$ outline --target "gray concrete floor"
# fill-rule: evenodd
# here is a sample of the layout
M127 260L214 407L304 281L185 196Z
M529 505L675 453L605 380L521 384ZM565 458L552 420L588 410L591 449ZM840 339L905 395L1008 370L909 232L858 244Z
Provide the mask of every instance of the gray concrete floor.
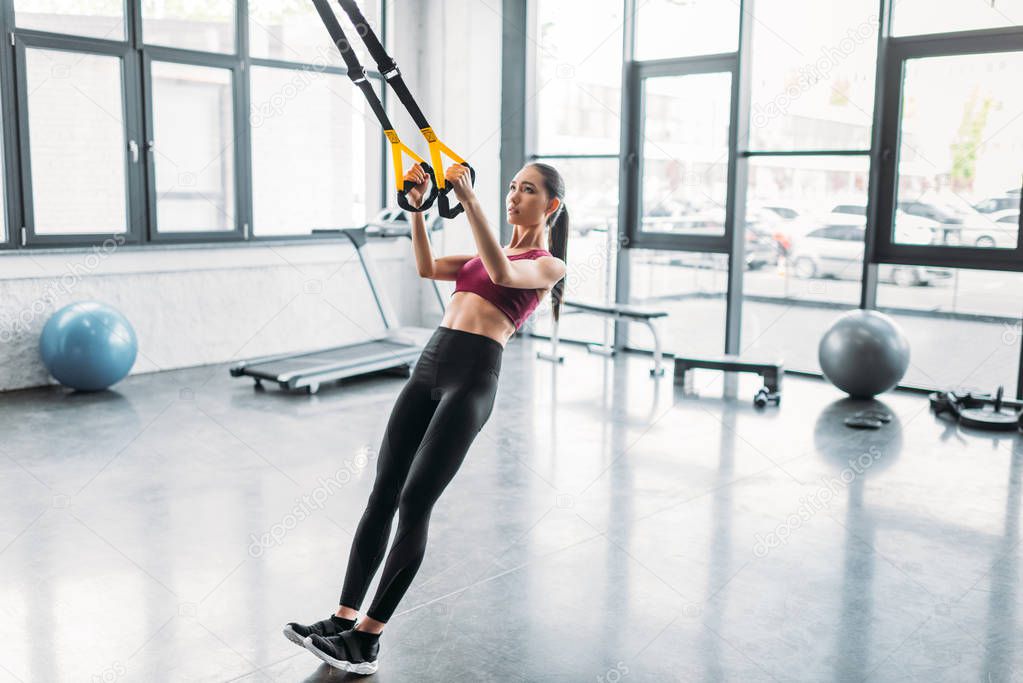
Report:
M756 379L743 378L733 400L719 373L696 374L696 396L648 376L649 358L631 355L610 360L568 346L563 368L532 359L541 342L517 338L507 348L496 409L433 514L427 560L382 639L379 681L1017 681L1023 679L1019 533L1022 438L961 432L934 419L921 396L897 393L883 398L897 419L880 432L855 432L841 425L842 416L859 407L822 382L787 377L782 407L759 412L750 407ZM375 449L402 379L375 376L311 396L260 393L219 366L133 377L104 394L74 395L57 388L0 395L0 614L0 681L308 681L345 679L280 635L284 622L322 619L336 606L350 538L372 484Z

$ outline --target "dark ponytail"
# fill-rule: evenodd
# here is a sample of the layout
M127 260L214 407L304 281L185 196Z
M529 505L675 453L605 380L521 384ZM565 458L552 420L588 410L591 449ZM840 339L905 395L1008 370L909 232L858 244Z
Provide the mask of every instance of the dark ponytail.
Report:
M548 250L554 256L559 258L567 264L567 245L570 225L569 214L564 202L565 194L565 183L560 173L552 166L539 162L529 164L538 170L543 177L545 188L549 198L558 198L560 202L558 209L553 212L547 221L548 231ZM561 278L553 287L551 291L552 312L556 323L559 319L565 284L565 278Z
M548 250L553 255L567 262L567 245L569 230L569 214L563 203L548 222L549 227ZM553 316L555 321L559 321L559 316L565 284L565 278L562 278L551 290Z

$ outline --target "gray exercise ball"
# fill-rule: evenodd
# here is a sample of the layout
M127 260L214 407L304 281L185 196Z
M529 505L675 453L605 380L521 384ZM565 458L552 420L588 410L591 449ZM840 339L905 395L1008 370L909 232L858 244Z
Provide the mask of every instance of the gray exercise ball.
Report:
M872 310L853 310L839 317L830 327L820 341L818 354L820 366L825 377L834 385L855 398L869 398L894 388L904 375L909 365L910 351L908 340L898 325L887 315Z

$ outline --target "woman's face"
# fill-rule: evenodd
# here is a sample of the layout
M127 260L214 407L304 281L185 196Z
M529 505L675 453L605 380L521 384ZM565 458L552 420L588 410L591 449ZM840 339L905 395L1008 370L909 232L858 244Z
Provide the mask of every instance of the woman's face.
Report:
M558 199L548 197L543 181L543 175L532 166L527 166L518 172L509 184L508 193L506 197L506 214L509 224L518 225L531 225L543 223L549 215L555 211L560 203Z

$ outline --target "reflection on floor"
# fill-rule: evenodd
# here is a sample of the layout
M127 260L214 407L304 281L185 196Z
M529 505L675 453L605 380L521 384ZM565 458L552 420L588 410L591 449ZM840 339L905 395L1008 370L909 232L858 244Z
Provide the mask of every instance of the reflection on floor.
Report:
M383 638L379 681L394 681L1017 680L1022 670L1019 523L1023 443L1019 436L964 433L935 420L920 396L901 394L884 397L897 419L880 432L855 432L841 425L846 412L859 408L819 381L787 378L781 408L757 412L750 403L756 380L738 385L738 398L723 398L720 373L696 374L699 397L681 395L666 378L648 378L649 357L603 358L569 346L561 369L532 359L541 343L517 339L508 344L495 413L433 515L427 560ZM135 681L338 680L327 667L283 638L279 629L286 621L323 619L336 603L351 536L372 483L375 448L402 380L384 377L359 380L314 396L259 393L218 366L129 378L112 393L76 396L55 388L0 395L0 489L4 510L0 527L0 681L115 680Z

